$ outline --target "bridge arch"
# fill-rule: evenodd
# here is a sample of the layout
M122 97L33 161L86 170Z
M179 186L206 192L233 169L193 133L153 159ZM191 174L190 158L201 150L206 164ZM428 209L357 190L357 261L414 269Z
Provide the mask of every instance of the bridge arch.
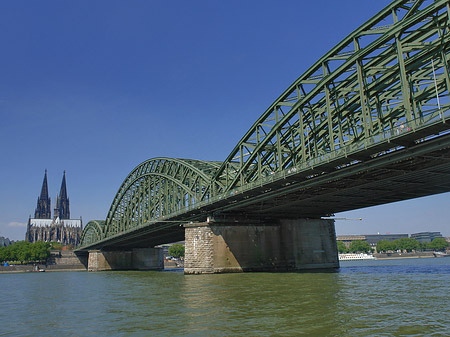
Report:
M89 222L88 222L84 229L82 233L81 240L81 245L83 246L91 244L99 241L103 239L104 237L104 231L105 221L103 220L93 220Z
M213 175L220 166L220 162L203 161L197 160L168 158L162 157L150 159L140 164L129 174L120 187L113 201L107 216L104 231L104 237L106 238L127 230L131 230L151 221L182 210L191 207L200 200L207 200L212 196L207 188L210 184Z
M436 137L449 132L450 109L450 27L449 23L450 7L447 0L426 1L396 0L354 31L322 57L282 93L257 120L234 148L224 162L220 162L167 158L153 158L138 165L125 179L114 198L104 226L86 226L84 237L106 239L138 228L154 221L162 221L167 215L181 214L198 205L208 212L220 203L221 211L232 209L227 203L238 202L237 192L256 186L261 187L255 194L271 191L262 187L269 179L282 178L286 173L297 172L289 184L308 183L313 178L363 163L360 167L375 159L418 144L427 145ZM298 174L302 169L309 174Z
M416 132L432 122L443 118L443 111L448 110L450 79L448 62L450 37L448 2L444 0L431 2L420 0L413 1L397 0L388 6L353 32L321 58L292 84L258 119L235 147L215 175L212 189L225 192L265 178L269 175L291 168L337 157L344 158L375 143L382 144L366 155L373 157L401 148L397 143L389 142L401 132L410 131ZM336 166L350 165L361 161L342 159ZM425 141L418 131L415 138L411 137L410 142ZM223 182L222 176L233 177L227 184ZM221 188L219 182L226 188Z

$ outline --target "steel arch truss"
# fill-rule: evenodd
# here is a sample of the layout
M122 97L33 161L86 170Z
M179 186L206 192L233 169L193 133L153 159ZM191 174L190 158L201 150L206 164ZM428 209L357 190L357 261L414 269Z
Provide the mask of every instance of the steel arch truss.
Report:
M222 163L195 160L164 158L154 158L142 163L131 172L122 184L113 201L107 217L104 232L105 238L144 225L168 215L188 209L201 200L208 200L211 196L208 188L214 175Z
M88 222L88 223L85 227L82 233L81 240L81 246L86 246L97 242L103 239L104 237L104 231L105 221L103 220L95 220Z
M449 72L449 47L450 37L448 1L395 1L351 34L319 60L284 92L263 114L241 140L217 172L211 189L218 193L228 191L262 179L267 176L290 168L326 159L330 154L345 156L376 142L387 142L401 132L415 131L444 117L443 113L448 111L450 79ZM234 177L231 181L223 182L224 177ZM398 145L392 143L391 152ZM430 135L422 135L422 141Z
M83 233L82 247L97 241L114 241L121 235L125 236L134 230L149 233L167 219L195 218L199 213L234 210L246 203L251 206L260 200L277 197L270 194L255 196L250 193L255 187L255 194L266 191L264 185L270 180L273 184L289 175L292 179L284 185L302 183L327 172L350 171L359 163L389 160L391 154L403 154L400 150L413 146L433 147L435 137L449 131L450 111L450 73L449 69L450 47L450 5L448 0L396 0L352 33L320 59L291 85L261 116L244 136L223 163L181 159L156 158L143 162L130 173L121 186L114 199L104 225L89 222ZM239 192L247 191L247 202L238 199ZM303 176L300 171L308 173Z

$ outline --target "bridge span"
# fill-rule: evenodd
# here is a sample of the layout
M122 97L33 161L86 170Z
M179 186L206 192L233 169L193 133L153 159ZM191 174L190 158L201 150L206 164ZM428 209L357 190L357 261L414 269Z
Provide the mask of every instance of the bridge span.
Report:
M335 46L304 73L260 116L223 162L168 158L153 158L138 165L126 178L117 193L105 220L89 222L84 231L78 253L97 251L103 252L143 250L165 243L186 239L186 262L197 260L190 268L194 272L217 272L243 270L285 270L338 266L333 222L325 219L335 213L450 191L450 74L449 70L450 6L448 1L397 0L393 2ZM204 262L193 258L210 246L206 259L211 259L207 267L196 267Z

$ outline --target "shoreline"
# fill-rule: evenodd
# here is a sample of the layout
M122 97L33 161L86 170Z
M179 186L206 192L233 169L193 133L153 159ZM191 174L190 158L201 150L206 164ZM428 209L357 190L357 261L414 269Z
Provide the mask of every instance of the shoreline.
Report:
M25 273L31 273L48 272L52 273L53 272L65 272L70 271L77 272L81 272L88 271L85 269L46 269L48 270L41 271L23 270L9 270L11 271L4 270L0 270L0 274L6 274Z
M434 256L406 256L402 257L376 257L375 261L376 260L389 260L406 259L414 259L433 258L437 258Z

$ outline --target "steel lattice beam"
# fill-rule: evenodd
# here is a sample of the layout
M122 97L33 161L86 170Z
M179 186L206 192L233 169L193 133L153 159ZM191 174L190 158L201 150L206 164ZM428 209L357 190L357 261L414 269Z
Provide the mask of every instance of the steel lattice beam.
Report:
M224 162L163 158L151 159L139 165L129 174L116 194L104 224L89 223L83 234L82 246L87 247L132 243L150 244L181 236L176 226L183 221L196 220L215 212L232 212L294 216L323 216L333 212L410 198L450 190L450 169L447 158L450 145L450 73L449 68L450 48L449 1L398 0L393 2L335 46L295 81L258 119L239 142ZM403 185L406 190L398 194L391 187ZM440 186L437 179L445 179Z

